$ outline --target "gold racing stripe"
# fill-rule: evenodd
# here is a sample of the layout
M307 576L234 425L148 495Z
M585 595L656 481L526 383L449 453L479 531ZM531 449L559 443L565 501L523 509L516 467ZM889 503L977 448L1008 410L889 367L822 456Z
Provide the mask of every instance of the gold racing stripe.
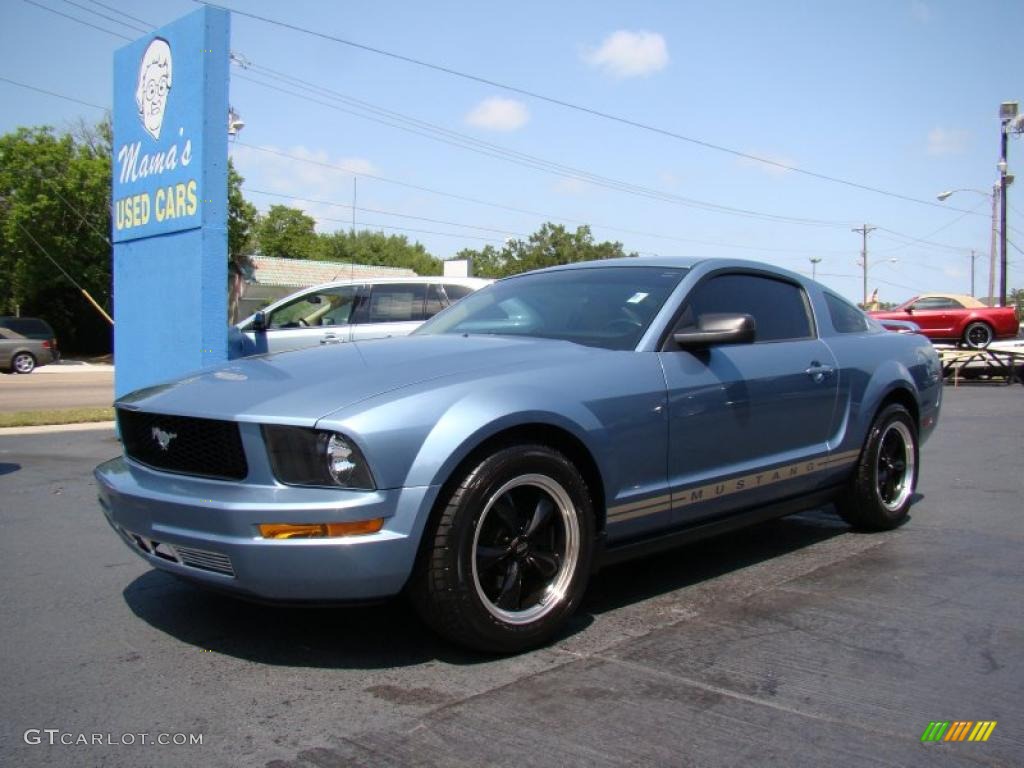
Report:
M610 508L607 516L608 522L619 522L700 503L835 468L858 461L861 449L857 449L816 459L811 459L730 479L717 481L698 486L674 490L670 493L640 501L627 503Z

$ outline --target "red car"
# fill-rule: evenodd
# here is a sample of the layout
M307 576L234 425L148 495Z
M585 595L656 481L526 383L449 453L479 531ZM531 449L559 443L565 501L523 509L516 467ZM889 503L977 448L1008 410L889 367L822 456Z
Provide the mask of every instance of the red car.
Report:
M1019 319L1014 307L989 307L973 297L964 295L932 293L914 297L892 311L870 311L868 315L881 320L897 320L913 322L919 326L922 334L934 341L962 342L968 347L980 349L986 347L995 339L1017 337L1019 329Z

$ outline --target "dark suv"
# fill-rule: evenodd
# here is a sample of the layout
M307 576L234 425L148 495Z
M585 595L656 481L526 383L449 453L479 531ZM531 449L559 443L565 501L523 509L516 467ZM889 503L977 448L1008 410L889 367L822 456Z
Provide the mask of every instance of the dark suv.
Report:
M23 374L31 373L37 365L44 365L59 359L58 347L53 329L46 321L36 318L24 317L0 316L0 369Z

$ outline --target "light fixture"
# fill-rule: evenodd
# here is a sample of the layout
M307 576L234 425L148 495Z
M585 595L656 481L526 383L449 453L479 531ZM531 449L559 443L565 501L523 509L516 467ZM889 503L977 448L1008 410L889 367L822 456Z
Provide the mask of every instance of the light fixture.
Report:
M1019 108L1019 103L1015 101L1001 102L999 115L1001 120L1006 121L1012 120L1017 117Z
M237 112L231 107L229 107L228 118L228 135L231 137L236 137L239 132L245 127L245 123Z

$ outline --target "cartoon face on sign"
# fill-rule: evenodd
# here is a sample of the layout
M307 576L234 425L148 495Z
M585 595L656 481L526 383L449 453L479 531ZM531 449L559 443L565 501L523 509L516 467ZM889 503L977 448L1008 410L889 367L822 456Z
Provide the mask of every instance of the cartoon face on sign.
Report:
M147 47L141 59L136 94L136 102L141 120L147 132L155 139L159 139L169 91L172 85L172 59L170 47L167 41L161 38L154 38Z

